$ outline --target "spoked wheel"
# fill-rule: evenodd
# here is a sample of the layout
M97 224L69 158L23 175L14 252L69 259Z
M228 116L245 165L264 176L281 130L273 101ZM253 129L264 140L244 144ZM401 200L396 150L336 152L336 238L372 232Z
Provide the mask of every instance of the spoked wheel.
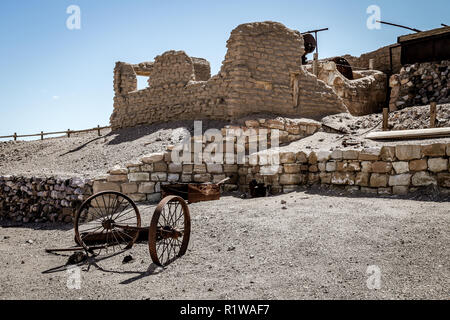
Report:
M90 197L82 204L77 213L75 219L75 241L87 251L95 255L100 254L102 250L115 252L124 249L129 249L132 247L139 235L139 229L141 225L141 220L139 211L134 202L128 197L120 192L110 191L105 191L96 194Z
M154 212L149 231L149 249L152 260L156 265L165 266L169 264L186 253L189 243L191 223L188 206L182 198L177 196L167 196L158 205Z

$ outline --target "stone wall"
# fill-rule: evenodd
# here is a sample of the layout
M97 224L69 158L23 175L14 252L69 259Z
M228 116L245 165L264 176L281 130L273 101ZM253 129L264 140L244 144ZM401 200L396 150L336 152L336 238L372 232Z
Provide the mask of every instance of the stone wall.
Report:
M371 52L363 54L359 57L355 57L350 55L344 55L343 57L349 62L352 67L364 69L369 69L369 63L370 59L374 59L374 63L373 68L388 74L390 73L390 57L389 48L394 47L392 50L392 59L393 73L398 73L401 67L401 47L396 47L396 43L395 45L386 46Z
M227 52L219 73L211 78L209 64L206 60L190 57L182 51L169 51L155 58L155 61L134 65L122 62L117 63L114 72L114 110L110 119L113 129L174 120L212 119L229 120L256 113L268 112L278 115L285 115L318 119L326 115L348 111L343 102L330 87L303 68L301 64L301 58L304 52L303 38L299 32L287 28L282 24L274 22L261 22L240 25L232 31L227 44ZM137 90L136 75L149 75L148 88Z
M84 200L92 194L92 181L78 178L66 179L52 178L39 178L35 177L31 178L7 176L9 177L0 177L0 218L4 218L25 223L31 222L60 221L71 223L75 215L76 210Z
M353 71L353 80L349 80L338 71L335 63L331 61L329 62L323 62L319 63L318 70L319 71L318 78L322 80L331 87L344 102L348 110L352 115L357 116L380 112L386 103L387 81L386 75L383 72L375 70L359 71Z
M390 107L390 111L418 105L426 105L433 101L441 104L450 102L450 61L445 61L430 63L418 63L402 67L399 74L395 74L391 76L389 84L391 88Z

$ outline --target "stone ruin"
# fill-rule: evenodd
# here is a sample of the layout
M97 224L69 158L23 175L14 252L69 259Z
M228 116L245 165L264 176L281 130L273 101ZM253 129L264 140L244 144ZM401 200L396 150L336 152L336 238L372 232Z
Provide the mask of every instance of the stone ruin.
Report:
M211 77L209 62L204 59L191 57L182 51L168 51L157 57L151 62L136 64L117 62L114 72L114 110L109 121L113 129L178 120L208 119L223 120L231 120L257 113L265 113L296 118L303 117L318 120L327 115L345 112L349 112L354 115L361 115L380 111L386 100L386 76L381 72L373 70L362 72L354 72L356 81L345 79L330 62L320 63L320 74L315 76L309 66L302 65L302 57L305 53L303 37L300 32L289 29L280 23L272 22L257 22L240 25L232 31L227 44L227 52L219 73ZM137 76L149 76L148 87L142 90L137 90Z

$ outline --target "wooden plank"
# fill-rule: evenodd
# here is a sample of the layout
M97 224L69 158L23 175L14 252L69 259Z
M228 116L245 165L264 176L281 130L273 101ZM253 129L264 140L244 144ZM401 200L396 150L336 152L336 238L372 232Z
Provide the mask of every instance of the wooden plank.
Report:
M374 140L391 139L410 139L421 138L444 137L450 137L450 127L446 127L444 128L417 129L415 130L403 130L384 132L374 132L367 134L366 138Z
M450 27L441 27L443 28L439 28L426 31L407 35L398 37L398 43L414 40L431 36L434 36L442 34L449 33L450 31Z

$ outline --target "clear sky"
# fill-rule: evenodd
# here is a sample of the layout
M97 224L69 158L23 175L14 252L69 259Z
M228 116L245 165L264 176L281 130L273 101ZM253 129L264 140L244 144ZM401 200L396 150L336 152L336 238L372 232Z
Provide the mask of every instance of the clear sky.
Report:
M134 63L148 61L167 50L185 50L188 55L206 58L210 62L213 75L218 72L226 51L226 42L232 29L241 23L270 20L281 22L290 28L302 31L326 27L331 30L319 34L319 48L320 58L346 54L358 55L395 42L399 35L411 33L407 30L383 25L380 30L369 30L365 24L369 16L366 11L370 5L379 5L384 20L425 30L440 27L441 23L450 24L450 0L392 0L388 1L364 0L328 0L296 1L236 0L221 1L171 0L165 1L133 0L1 0L0 5L0 135L36 133L42 131L90 128L97 125L108 125L113 106L113 70L116 60ZM69 30L65 24L70 15L65 12L70 5L77 5L81 10L81 29Z

